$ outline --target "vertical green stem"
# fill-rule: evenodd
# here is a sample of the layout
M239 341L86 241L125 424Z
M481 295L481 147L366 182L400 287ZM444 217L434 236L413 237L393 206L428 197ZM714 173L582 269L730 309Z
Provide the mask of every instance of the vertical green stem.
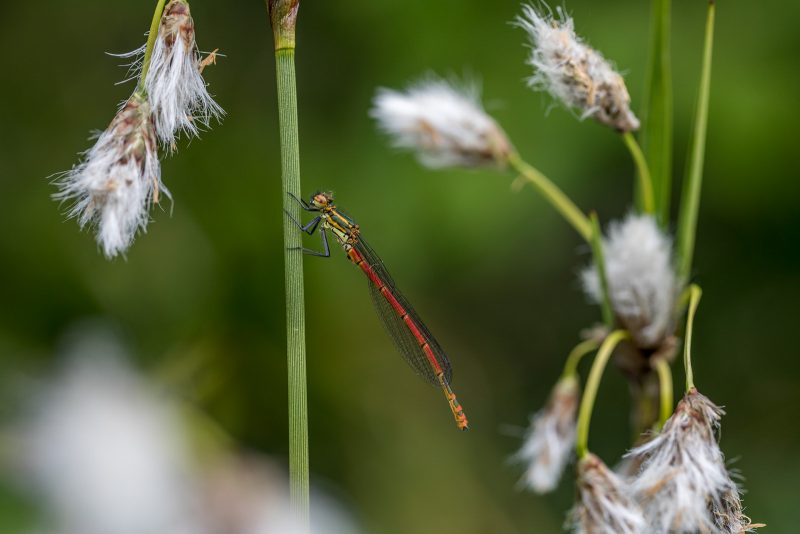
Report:
M700 287L693 283L690 287L690 299L685 332L684 349L684 363L686 378L686 393L695 387L693 377L693 372L691 358L691 351L693 328L695 313L702 295L702 291Z
M593 408L602 375L605 368L616 346L622 341L630 338L630 334L624 330L616 330L607 336L603 342L592 364L581 401L577 423L576 453L581 460L588 452L588 439L590 422Z
M632 156L637 169L638 184L639 202L642 212L649 214L654 214L656 209L654 193L651 174L649 170L647 162L643 153L634 136L630 131L623 134L623 139Z
M307 522L309 502L309 477L305 329L303 266L301 234L294 226L288 216L284 215L284 247L287 333L287 352L289 407L289 447L290 495L292 504L302 520ZM283 208L296 220L300 220L300 211L297 203L290 198L289 193L301 198L299 162L299 151L296 86L293 48L276 50L277 87L280 129Z
M653 363L656 369L659 379L660 407L660 416L658 426L659 431L672 414L674 401L673 394L673 385L671 372L668 361L662 357L656 359Z
M673 107L670 38L671 24L671 0L653 0L650 31L651 37L648 67L643 100L641 139L651 173L653 186L657 219L663 228L669 224L672 169L672 149Z
M562 374L562 379L573 377L577 374L577 367L582 358L586 355L597 349L599 343L594 339L590 339L583 341L574 347L567 357Z
M142 68L137 88L137 92L143 93L145 90L145 83L150 64L150 60L155 43L158 35L159 25L166 0L158 0L151 23L142 64Z
M678 259L678 275L683 282L689 279L694 249L702 180L709 104L715 9L715 2L711 0L708 5L700 83L694 127L687 168L687 173L684 179L677 233Z
M603 320L606 327L610 329L614 327L614 315L611 301L606 272L604 258L602 240L602 233L596 212L592 212L590 218L592 229L591 247L592 247L594 261L602 296L601 303L601 308Z
M531 183L544 197L587 242L591 240L591 227L587 217L572 201L568 196L540 171L526 162L517 153L513 153L508 156L507 163Z

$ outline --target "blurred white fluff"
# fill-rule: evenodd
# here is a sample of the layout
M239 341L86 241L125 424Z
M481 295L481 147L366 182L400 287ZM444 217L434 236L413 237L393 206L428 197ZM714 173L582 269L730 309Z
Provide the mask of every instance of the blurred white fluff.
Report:
M204 485L204 515L212 532L222 534L309 534L291 513L289 501L289 490L285 474L265 458L252 455L225 456L208 469ZM318 534L357 534L360 530L338 504L312 489L311 498L311 532Z
M159 139L168 148L174 148L176 134L183 132L190 136L198 136L201 127L209 127L212 118L218 120L225 114L223 110L208 93L206 84L202 76L200 54L196 45L194 24L188 3L184 0L171 0L164 9L145 82L145 86L153 108L155 129Z
M679 532L700 532L734 534L749 531L756 527L743 513L739 490L727 471L716 437L724 411L693 388L678 404L673 414L659 433L646 443L630 451L625 457L641 463L640 471L631 481L633 493L643 508L650 532L658 533Z
M196 516L190 479L187 475L186 454L179 424L170 407L162 402L121 360L108 359L121 351L115 344L94 338L78 348L82 357L73 359L60 378L49 386L39 400L37 411L27 435L26 455L36 488L51 511L59 532L81 534L151 534L162 533L193 534L205 532L191 519Z
M105 131L100 134L94 146L86 152L83 161L58 179L59 192L54 195L55 199L73 202L68 216L76 217L81 227L88 225L96 226L96 239L106 257L111 258L126 251L133 241L138 230L146 231L151 204L159 202L159 191L169 195L161 180L157 147L149 102L139 94L134 94L122 107Z
M672 263L672 244L670 238L659 229L654 219L650 216L630 214L622 222L611 222L607 237L602 240L607 280L612 306L617 317L633 336L638 346L645 348L657 348L671 331L677 287L676 279ZM602 294L596 269L592 264L583 271L582 276L585 292L596 302L601 302Z
M516 459L526 463L527 467L522 482L533 491L540 494L550 492L556 488L564 470L572 455L576 436L576 414L580 392L578 381L574 376L560 379L554 388L546 407L533 416L522 449L516 454Z
M575 33L573 20L563 12L562 8L557 9L558 18L554 18L551 12L542 17L532 5L522 5L523 13L516 21L528 34L533 49L527 63L535 69L535 74L529 78L529 84L532 88L545 90L568 107L579 109L582 118L590 117L619 131L632 131L639 129L639 121L630 109L630 97L622 77L599 52L585 44Z
M597 457L591 453L578 462L578 477L577 482L578 500L570 513L568 524L576 534L643 534L647 532L641 509L630 496L624 482Z
M392 137L394 146L416 151L418 158L423 165L433 168L456 166L471 167L503 163L511 149L505 134L497 124L482 108L477 87L468 85L459 87L440 79L427 79L414 84L404 92L384 88L379 90L374 100L370 115L377 120L379 128Z

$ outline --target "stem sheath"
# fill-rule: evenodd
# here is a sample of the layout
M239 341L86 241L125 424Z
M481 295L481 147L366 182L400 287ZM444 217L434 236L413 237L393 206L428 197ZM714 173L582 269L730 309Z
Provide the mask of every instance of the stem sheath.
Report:
M616 330L607 336L594 359L581 401L577 423L576 451L579 459L584 458L588 452L588 439L591 416L597 393L603 372L616 346L622 341L631 338L630 334L624 330Z
M509 154L507 161L509 165L534 186L544 197L581 236L585 241L590 242L592 233L590 222L586 216L563 191L541 172L523 160L516 152Z

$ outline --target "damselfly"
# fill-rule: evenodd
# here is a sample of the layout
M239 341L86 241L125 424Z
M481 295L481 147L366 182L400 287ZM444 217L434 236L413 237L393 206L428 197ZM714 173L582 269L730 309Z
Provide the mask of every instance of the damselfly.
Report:
M371 297L382 323L402 355L416 373L435 386L441 386L459 429L466 430L468 426L467 419L450 386L452 370L445 352L399 290L380 258L361 236L359 225L335 206L332 195L327 193L315 193L308 203L291 195L305 211L318 212L316 217L304 226L292 218L293 222L303 231L311 236L319 227L323 246L322 253L304 248L303 253L317 256L330 257L330 250L327 237L327 231L331 232L342 247L350 260L364 272L368 279Z

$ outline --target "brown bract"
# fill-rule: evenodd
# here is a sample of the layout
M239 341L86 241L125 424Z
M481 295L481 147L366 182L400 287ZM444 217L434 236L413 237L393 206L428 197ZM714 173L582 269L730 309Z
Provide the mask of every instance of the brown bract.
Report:
M267 0L267 4L274 36L275 49L294 48L295 44L295 31L297 15L299 7L299 0Z
M167 5L164 10L161 21L160 32L167 46L172 46L179 35L183 38L189 48L193 44L194 23L190 13L190 8L188 4L185 0L171 0Z

